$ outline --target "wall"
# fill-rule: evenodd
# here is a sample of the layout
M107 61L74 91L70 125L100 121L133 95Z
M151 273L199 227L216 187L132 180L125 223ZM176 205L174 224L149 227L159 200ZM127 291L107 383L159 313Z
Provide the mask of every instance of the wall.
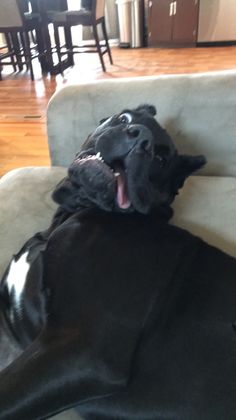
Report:
M5 42L4 35L0 33L0 47L4 46L5 44Z
M109 39L117 39L119 36L118 24L117 7L115 1L116 0L106 0L105 3L105 11L106 27ZM92 29L88 27L84 27L83 30L83 39L85 40L89 39L93 39L92 30ZM99 36L101 37L102 35L101 28L99 28Z
M200 0L199 19L198 42L217 41L227 41L236 40L236 0Z
M119 36L118 25L117 6L114 0L106 0L106 16L105 14L106 19L106 23L108 35L109 38L114 39L118 38Z

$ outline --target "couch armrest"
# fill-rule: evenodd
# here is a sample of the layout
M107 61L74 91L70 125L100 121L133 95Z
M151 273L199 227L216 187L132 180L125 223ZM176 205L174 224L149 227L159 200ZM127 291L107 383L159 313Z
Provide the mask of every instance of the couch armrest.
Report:
M28 167L18 169L11 171L0 179L0 230L1 240L0 279L8 263L13 254L18 251L27 239L38 231L46 229L49 225L54 212L56 208L56 204L51 200L51 193L57 183L65 176L66 172L65 168L55 167Z

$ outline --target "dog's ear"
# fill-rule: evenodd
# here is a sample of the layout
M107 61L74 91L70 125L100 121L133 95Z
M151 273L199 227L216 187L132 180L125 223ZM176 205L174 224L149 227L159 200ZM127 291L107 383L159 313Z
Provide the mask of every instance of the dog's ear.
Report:
M201 155L194 156L186 155L178 155L177 158L177 163L175 172L174 183L174 189L176 192L183 186L186 179L194 172L198 170L207 163L205 156Z
M78 203L76 199L78 194L78 188L75 187L71 182L69 178L70 177L66 177L60 181L55 188L52 194L52 199L64 209L69 212L73 212L77 209Z
M140 111L142 112L146 112L152 116L155 116L157 112L156 109L157 108L153 105L147 104L143 104L139 106L134 110L140 112Z

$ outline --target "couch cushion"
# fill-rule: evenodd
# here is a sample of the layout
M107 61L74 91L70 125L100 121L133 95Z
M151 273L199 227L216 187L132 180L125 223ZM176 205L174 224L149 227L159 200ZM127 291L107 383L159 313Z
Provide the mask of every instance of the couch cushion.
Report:
M35 233L48 227L56 207L51 198L51 193L55 185L65 176L66 170L62 168L24 168L16 170L10 172L0 180L0 199L1 203L0 212L1 251L0 266L0 277L13 253L17 252L26 240ZM235 220L236 198L236 178L224 177L191 176L176 199L174 206L175 214L170 222L184 228L201 237L210 243L219 247L228 253L236 257L236 224Z

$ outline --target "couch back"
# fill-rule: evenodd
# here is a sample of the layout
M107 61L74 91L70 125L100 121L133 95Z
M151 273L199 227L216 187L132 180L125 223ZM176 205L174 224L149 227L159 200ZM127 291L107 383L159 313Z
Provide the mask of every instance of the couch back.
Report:
M208 163L200 174L215 175L236 176L236 71L226 71L200 74L194 74L159 76L118 79L107 79L85 84L67 86L54 94L49 103L47 116L48 136L52 165L68 166L88 135L97 125L101 119L120 111L124 108L133 108L140 104L147 103L155 105L157 109L157 119L167 130L172 137L180 153L197 154L203 154L207 157Z

